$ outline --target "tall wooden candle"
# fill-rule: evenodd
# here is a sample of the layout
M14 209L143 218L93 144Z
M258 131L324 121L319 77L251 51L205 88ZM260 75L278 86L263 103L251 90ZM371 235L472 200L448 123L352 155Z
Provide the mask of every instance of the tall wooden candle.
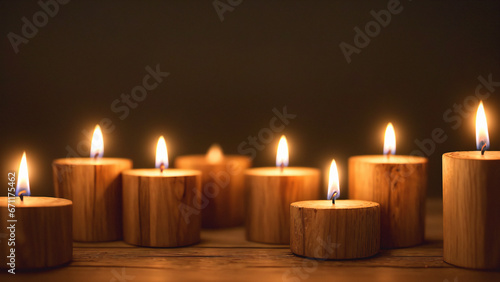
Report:
M380 203L381 211L381 248L396 248L414 246L422 243L424 238L425 201L427 186L427 159L423 157L394 155L396 147L394 127L390 123L386 129L384 151L385 155L365 156L357 156L349 158L349 198L372 201Z
M7 242L0 243L0 268L8 268L8 273L15 274L17 270L40 269L58 266L68 263L72 258L72 232L71 228L72 220L72 204L71 200L48 197L36 197L30 196L29 178L26 157L24 152L19 170L17 186L14 193L15 173L9 173L9 190L8 197L0 197L0 226L2 230L9 233Z
M177 169L168 169L168 158L165 140L162 135L157 144L156 169L134 169L123 172L123 215L124 241L130 244L152 247L180 247L194 244L200 242L201 220L200 210L201 202L201 172L195 170Z
M478 151L457 152L443 154L443 238L444 250L443 256L445 261L456 266L478 269L500 269L500 206L497 201L500 197L500 151L486 151L490 146L485 112L481 101L476 118L476 142Z
M258 168L250 169L245 172L247 189L246 204L247 209L246 216L246 235L248 240L258 242L274 244L289 244L290 240L290 204L294 202L317 199L319 197L320 189L319 182L320 174L319 169L299 167L287 167L288 163L288 147L284 135L280 140L279 144L276 164L277 168Z
M91 145L91 158L67 158L54 160L52 166L55 191L57 197L73 200L73 240L78 241L88 242L97 241L109 241L120 240L122 236L122 195L121 172L132 167L132 161L128 159L112 158L103 158L103 139L101 129L96 125Z
M192 155L177 157L175 161L176 168L198 170L202 172L202 227L207 228L221 228L238 226L244 224L244 170L251 166L251 158L237 155L224 155L222 149L217 144L213 144L206 155Z
M324 259L351 259L369 257L378 253L380 248L380 205L374 202L355 200L336 200L340 194L337 166L333 159L330 169L328 195L328 200L304 201L292 203L290 209L291 217L290 236L290 247L292 252L297 255L311 258Z

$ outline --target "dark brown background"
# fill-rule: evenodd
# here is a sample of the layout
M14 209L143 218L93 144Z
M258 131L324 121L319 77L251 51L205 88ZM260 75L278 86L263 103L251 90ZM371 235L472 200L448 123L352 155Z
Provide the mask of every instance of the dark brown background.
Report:
M449 138L430 155L430 195L441 195L441 154L448 151L475 149L474 121L473 114L456 130L442 118L445 111L474 93L480 75L500 82L500 3L493 1L400 1L404 11L393 16L391 22L348 64L338 46L343 41L353 45L354 27L363 27L372 17L369 10L385 9L388 1L244 1L231 12L226 12L222 23L210 1L73 1L60 7L59 13L15 54L6 35L10 32L20 34L23 15L30 19L40 8L36 1L0 1L0 26L2 57L0 85L1 101L1 173L6 192L7 171L17 169L23 149L27 151L33 195L52 195L51 160L67 156L66 145L76 149L78 142L86 139L81 130L90 130L103 118L111 119L116 130L105 135L105 156L133 158L136 167L154 166L154 148L158 135L165 134L168 143L171 160L178 155L204 152L212 142L219 142L228 153L237 153L238 145L267 126L273 115L272 109L287 106L289 112L298 115L285 129L291 148L291 165L311 166L326 169L330 159L336 157L341 171L341 190L346 188L347 158L354 154L381 154L385 125L391 120L397 129L398 154L408 154L418 148L415 141L430 138L433 129L441 127ZM157 65L171 74L123 121L109 108L112 102L142 82L146 65ZM500 102L498 89L486 102L493 150L500 147L499 124ZM256 155L255 166L273 165L278 134L272 143Z

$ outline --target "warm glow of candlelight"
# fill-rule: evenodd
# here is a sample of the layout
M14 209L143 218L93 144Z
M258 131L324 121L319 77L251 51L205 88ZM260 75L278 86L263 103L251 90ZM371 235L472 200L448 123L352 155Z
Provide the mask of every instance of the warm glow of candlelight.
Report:
M165 140L163 136L161 136L158 141L156 151L156 168L161 168L163 164L163 168L168 168L169 163L168 162L168 156L166 144Z
M476 116L476 141L477 149L481 151L483 146L486 145L485 150L489 149L490 145L489 138L487 122L486 116L484 108L482 101L481 101L478 108Z
M289 157L288 146L287 141L285 136L283 135L280 139L278 146L276 160L276 166L279 167L287 167L289 162Z
M30 189L28 171L27 163L26 154L24 151L23 154L19 168L18 175L18 179L16 187L16 196L19 196L21 192L24 196L29 196L30 194Z
M93 135L91 143L90 156L92 158L101 158L103 157L104 145L102 132L99 125L96 125Z
M331 163L329 175L328 194L327 196L329 201L333 198L336 199L338 198L340 194L339 183L338 169L337 168L336 161L333 159ZM335 195L335 196L332 195L336 194Z
M396 152L396 138L394 128L391 122L387 126L385 134L384 145L384 155L390 154L394 155Z
M222 148L221 147L219 144L213 144L209 149L206 155L207 161L212 164L221 162L224 157Z

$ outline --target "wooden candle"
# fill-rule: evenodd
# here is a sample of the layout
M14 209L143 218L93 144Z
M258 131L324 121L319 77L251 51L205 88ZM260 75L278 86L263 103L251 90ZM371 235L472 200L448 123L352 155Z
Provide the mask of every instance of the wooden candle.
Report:
M200 206L201 180L201 173L193 170L170 169L164 170L161 174L158 169L135 169L123 172L123 215L124 241L134 245L154 247L177 247L190 245L200 242L201 220L200 215L192 212Z
M422 157L389 155L357 156L349 158L349 198L379 202L381 209L381 248L396 248L414 246L422 243L424 239L425 201L427 186L427 159ZM395 153L395 135L387 132L391 130L391 124L386 133L385 151ZM387 140L390 135L394 136L394 141ZM393 145L392 149L387 149L389 143Z
M73 200L73 240L78 241L89 242L121 240L122 236L122 194L121 171L132 168L132 161L128 159L94 157L98 154L102 157L102 135L97 125L92 142L93 146L100 138L101 144L98 150L94 147L91 151L92 158L75 158L55 159L52 164L55 192L57 197Z
M71 200L46 197L30 197L30 192L26 156L24 152L18 175L17 187L14 194L15 173L9 173L10 187L8 197L0 197L0 227L3 232L8 232L7 239L0 244L0 268L8 268L8 273L15 274L17 270L24 270L48 268L66 264L72 260L72 204Z
M292 252L297 255L311 258L326 259L351 259L368 257L373 256L379 252L380 246L380 205L374 202L357 200L337 200L334 205L330 200L318 200L314 201L305 201L292 203L290 209L291 218L290 235L290 247Z
M318 169L299 167L285 167L288 163L288 150L283 150L286 146L286 139L282 137L278 149L277 164L277 168L260 168L250 169L245 172L247 189L246 194L246 236L248 240L258 242L274 244L289 244L290 240L290 204L298 201L318 199L319 195L319 189L320 173Z
M15 208L15 218L9 217L8 203L9 205L8 197L0 197L0 217L2 230L16 235L8 237L15 238L14 245L10 246L7 242L0 243L0 265L4 268L6 267L11 268L9 264L13 262L18 270L49 268L65 264L71 261L73 248L72 243L72 201L65 199L47 197L33 197L27 196L21 201L17 196L14 202L10 202ZM13 253L15 255L14 260L11 260ZM13 247L16 252L12 252Z
M479 124L477 129L477 148L483 150L484 155L477 151L447 153L443 155L443 240L444 247L443 256L445 261L456 266L478 269L500 269L500 206L497 202L500 198L500 151L485 151L489 145L484 107L480 104L477 121L484 120L484 124Z
M194 244L200 242L201 222L201 216L199 211L201 203L201 172L193 170L175 169L166 169L168 166L166 146L162 136L159 142L158 148L165 146L165 149L157 150L157 169L136 169L123 172L123 219L124 241L130 244L152 247L180 247ZM164 152L165 155L160 157L158 152Z
M351 259L369 257L378 253L380 248L380 205L374 202L355 200L335 200L339 195L339 184L336 164L333 160L330 169L330 176L328 198L333 200L304 201L292 203L290 207L291 224L290 229L290 247L292 252L297 255L311 258L324 259Z
M202 172L202 227L207 228L217 228L232 227L242 225L245 217L244 200L244 170L251 166L251 160L249 157L234 155L223 155L222 150L218 145L213 145L209 150L207 155L195 155L183 156L176 158L175 165L177 168L198 170Z

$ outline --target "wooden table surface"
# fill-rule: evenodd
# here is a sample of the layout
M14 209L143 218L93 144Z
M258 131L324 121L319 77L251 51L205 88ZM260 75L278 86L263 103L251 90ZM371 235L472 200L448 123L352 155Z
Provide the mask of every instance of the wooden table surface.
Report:
M374 258L345 261L318 261L294 256L290 251L288 246L259 244L246 241L244 235L244 228L202 231L202 242L194 246L183 248L142 248L129 245L123 242L95 243L74 243L73 261L67 266L39 272L8 274L3 269L0 275L0 281L80 281L84 282L165 281L298 281L421 281L429 282L500 281L500 272L468 270L454 267L442 261L442 206L440 198L427 201L426 243L417 247L382 251Z

